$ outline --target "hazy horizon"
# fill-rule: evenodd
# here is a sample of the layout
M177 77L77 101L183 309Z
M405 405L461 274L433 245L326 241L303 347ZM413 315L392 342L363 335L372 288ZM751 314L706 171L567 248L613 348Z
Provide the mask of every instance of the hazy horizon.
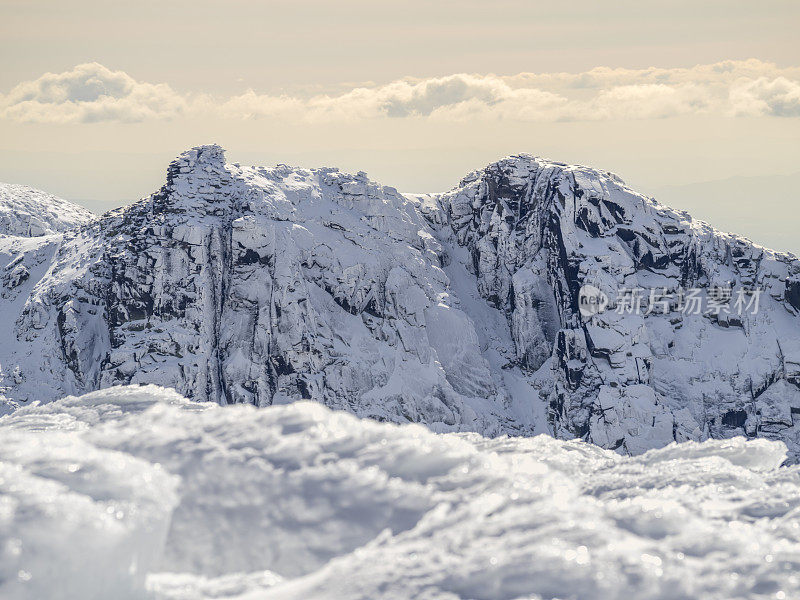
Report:
M167 162L190 146L215 142L228 149L228 161L249 164L331 165L349 171L365 170L374 180L409 192L434 192L452 188L465 174L507 155L524 152L616 172L634 189L775 249L800 252L798 195L791 182L800 154L800 54L795 32L800 6L791 2L771 2L769 12L747 2L713 0L700 6L683 0L660 7L620 0L600 6L585 0L565 7L509 0L488 4L470 1L426 3L414 0L400 7L358 1L289 3L151 1L128 5L87 0L70 3L7 0L0 5L0 52L7 59L0 75L0 181L35 186L100 212L147 196L162 184ZM701 185L705 182L730 182L742 177L760 179L759 186Z

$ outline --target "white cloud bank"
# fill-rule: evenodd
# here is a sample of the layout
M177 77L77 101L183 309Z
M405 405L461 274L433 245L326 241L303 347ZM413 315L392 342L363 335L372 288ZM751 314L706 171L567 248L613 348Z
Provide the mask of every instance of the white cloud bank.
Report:
M460 74L424 79L406 79L369 87L359 87L337 95L298 96L259 94L252 90L225 99L206 94L183 94L166 85L140 82L121 71L113 71L97 63L82 64L60 74L47 73L35 80L21 83L5 94L0 94L0 118L19 122L82 123L105 121L128 122L185 117L236 119L275 118L303 121L352 121L381 118L424 118L453 121L492 119L527 121L578 121L656 119L691 114L711 114L725 116L755 116L800 117L800 67L781 68L772 63L752 59L744 61L727 61L688 68L614 69L602 66L582 73L523 73L511 76Z
M80 64L69 71L58 74L47 73L35 80L21 83L5 95L0 95L0 117L7 119L26 122L50 122L54 123L111 121L136 122L154 118L171 118L186 112L188 100L165 84L138 82L122 71L112 71L97 63Z

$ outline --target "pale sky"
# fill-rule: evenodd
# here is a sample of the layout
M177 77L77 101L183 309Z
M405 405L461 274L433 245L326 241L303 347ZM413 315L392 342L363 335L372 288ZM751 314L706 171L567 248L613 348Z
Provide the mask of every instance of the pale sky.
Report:
M100 211L131 202L158 189L170 158L192 145L215 142L228 149L228 160L252 164L334 165L350 171L365 170L374 179L404 191L439 191L453 187L463 175L507 154L525 152L614 171L634 187L712 223L778 249L800 252L800 44L797 40L800 8L798 1L579 1L575 2L408 0L404 2L203 0L0 1L0 181L30 184Z

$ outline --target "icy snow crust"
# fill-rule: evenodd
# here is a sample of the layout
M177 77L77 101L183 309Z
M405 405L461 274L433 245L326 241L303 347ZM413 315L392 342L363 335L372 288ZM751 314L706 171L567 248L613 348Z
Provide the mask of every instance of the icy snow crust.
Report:
M27 237L39 236L63 232L86 223L96 218L90 211L46 192L23 185L0 183L0 234Z
M194 403L156 386L114 388L19 410L0 419L0 595L4 598L296 599L467 598L685 599L796 598L800 592L800 472L796 466L779 468L787 453L783 443L742 438L672 445L631 458L579 441L560 441L547 436L487 439L475 434L436 434L421 426L382 424L309 402L265 408Z
M614 174L523 155L506 158L466 177L455 189L443 194L405 196L369 180L363 172L352 176L330 168L248 167L227 163L219 146L202 146L183 153L169 167L165 186L150 197L57 237L0 239L0 264L6 264L0 301L0 373L5 412L33 400L46 401L120 384L151 383L173 388L193 400L266 406L308 399L361 416L399 423L417 422L439 432L475 431L487 436L549 434L562 439L580 438L627 455L679 441L745 436L784 440L794 461L800 446L800 261L714 229L632 191ZM726 286L763 288L759 314L741 317L726 309L717 314L616 315L616 289ZM610 311L587 319L577 311L578 289L588 282L611 296Z

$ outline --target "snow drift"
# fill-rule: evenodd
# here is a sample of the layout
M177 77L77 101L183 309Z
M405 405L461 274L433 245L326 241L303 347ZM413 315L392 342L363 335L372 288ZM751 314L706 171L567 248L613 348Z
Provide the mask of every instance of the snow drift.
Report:
M796 466L780 468L787 451L781 442L739 439L675 444L631 458L579 441L560 441L547 436L487 439L473 433L436 434L421 426L378 423L308 402L259 409L246 405L227 407L188 401L172 391L150 386L114 388L21 409L0 419L0 595L4 598L221 598L330 599L423 598L459 599L571 598L595 600L633 598L794 598L800 592L800 471Z

